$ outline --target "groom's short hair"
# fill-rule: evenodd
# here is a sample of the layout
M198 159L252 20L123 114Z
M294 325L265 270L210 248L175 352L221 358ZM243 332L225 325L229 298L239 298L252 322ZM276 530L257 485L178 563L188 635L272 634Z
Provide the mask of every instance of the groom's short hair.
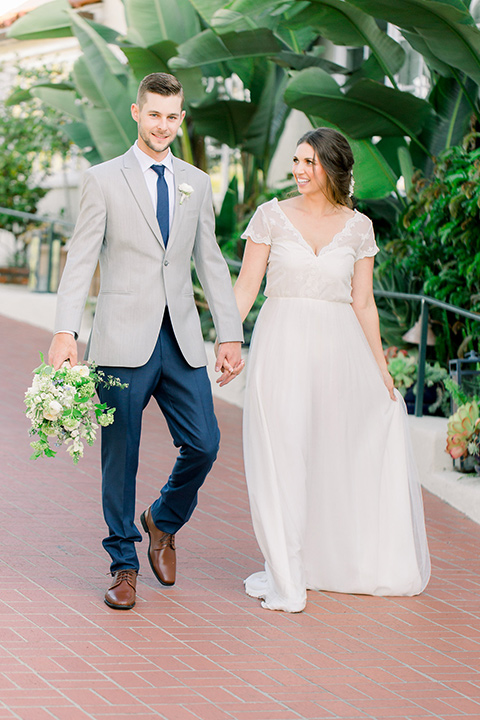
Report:
M146 93L150 92L165 96L170 96L179 95L181 99L182 107L184 102L184 94L182 85L177 78L170 74L157 72L159 73L152 73L143 78L138 89L137 98L137 104L140 109L145 101Z

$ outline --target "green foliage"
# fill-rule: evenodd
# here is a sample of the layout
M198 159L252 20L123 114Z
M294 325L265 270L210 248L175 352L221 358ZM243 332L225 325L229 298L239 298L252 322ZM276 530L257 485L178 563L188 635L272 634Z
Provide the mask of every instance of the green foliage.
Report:
M478 231L480 220L480 148L478 144L478 134L473 133L466 137L463 144L451 148L440 154L435 163L433 176L429 180L417 174L408 197L409 205L383 248L382 260L376 273L376 286L383 284L385 289L424 294L473 312L480 312L479 278L480 274L480 235ZM435 348L436 357L443 363L470 347L477 350L480 333L480 323L432 308L430 312L432 326L437 338ZM391 301L400 315L403 302ZM405 321L401 326L402 335L408 327Z
M64 157L68 154L70 143L63 130L64 119L61 114L42 105L39 100L31 97L25 90L34 82L48 78L60 79L64 71L59 67L51 67L36 71L19 68L14 93L20 98L27 97L13 107L0 104L0 144L2 148L0 159L0 206L23 212L35 213L38 203L47 191L41 184L52 171L52 165L56 156L60 155ZM19 234L25 231L28 222L5 215L0 215L0 227ZM25 260L22 252L16 260L16 264L23 264Z
M389 346L385 352L388 369L394 381L395 386L405 398L410 413L412 411L417 390L418 360L418 351L399 350L394 346ZM426 362L425 367L425 373L424 382L425 388L434 388L433 397L430 391L430 400L425 401L424 394L424 413L448 416L450 409L450 382L448 371L437 361L432 363Z
M465 391L463 387L460 387L452 378L448 378L445 383L447 390L448 390L455 405L460 406L472 401L480 402L480 396L476 394L472 394Z
M407 389L413 385L417 371L417 359L414 357L405 353L400 352L393 357L388 361L388 369L394 381L395 387L404 395Z

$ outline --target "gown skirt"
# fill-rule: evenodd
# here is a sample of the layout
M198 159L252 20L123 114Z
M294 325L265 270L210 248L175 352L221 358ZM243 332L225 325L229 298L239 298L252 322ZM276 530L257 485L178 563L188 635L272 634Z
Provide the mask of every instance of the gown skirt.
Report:
M306 606L306 589L385 596L408 596L420 593L429 581L430 563L424 523L422 495L410 444L406 411L401 395L396 391L396 401L392 401L351 303L298 297L268 297L260 312L254 332L248 366L244 422L245 466L254 530L265 561L265 571L255 573L245 580L246 593L262 600L265 608L297 612Z

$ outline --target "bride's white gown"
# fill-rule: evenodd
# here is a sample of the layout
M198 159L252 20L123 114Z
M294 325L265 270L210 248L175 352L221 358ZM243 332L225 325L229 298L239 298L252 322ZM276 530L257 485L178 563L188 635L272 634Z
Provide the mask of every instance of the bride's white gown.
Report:
M351 280L356 260L377 254L371 220L356 211L343 228L317 255L297 231L275 199L260 206L242 237L271 245L267 271L266 300L259 314L249 355L244 418L244 448L246 473L254 530L265 561L265 571L252 574L245 582L247 594L263 599L265 608L295 612L304 609L307 589L378 595L416 595L424 589L431 574L421 493L410 448L406 412L400 393L395 403L390 398L377 365L351 304Z

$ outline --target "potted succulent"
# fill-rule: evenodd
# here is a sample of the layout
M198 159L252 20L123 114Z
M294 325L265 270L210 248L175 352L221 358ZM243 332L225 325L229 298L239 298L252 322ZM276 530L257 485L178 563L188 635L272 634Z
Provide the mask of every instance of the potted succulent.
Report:
M463 460L459 469L467 472L473 470L480 475L480 422L479 407L476 399L466 402L458 407L457 411L449 417L447 427L447 441L446 450L454 460Z
M388 369L393 378L395 386L403 396L409 414L415 414L416 385L418 366L418 353L414 351L399 350L396 346L391 346L384 351ZM423 410L424 415L438 415L447 416L449 409L449 391L446 386L448 381L448 371L437 361L433 364L427 362L425 366L425 380Z

